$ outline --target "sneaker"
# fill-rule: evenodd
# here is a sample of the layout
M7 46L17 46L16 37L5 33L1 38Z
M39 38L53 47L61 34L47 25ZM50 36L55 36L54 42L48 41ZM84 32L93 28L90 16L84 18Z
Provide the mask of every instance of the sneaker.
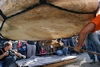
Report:
M91 64L95 63L95 60L91 59L90 61L90 65Z

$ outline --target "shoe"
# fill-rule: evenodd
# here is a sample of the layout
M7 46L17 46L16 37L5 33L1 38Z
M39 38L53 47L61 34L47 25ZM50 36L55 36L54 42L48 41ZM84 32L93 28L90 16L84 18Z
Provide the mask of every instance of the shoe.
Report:
M90 64L92 64L96 62L94 61L96 60L92 59L90 60Z

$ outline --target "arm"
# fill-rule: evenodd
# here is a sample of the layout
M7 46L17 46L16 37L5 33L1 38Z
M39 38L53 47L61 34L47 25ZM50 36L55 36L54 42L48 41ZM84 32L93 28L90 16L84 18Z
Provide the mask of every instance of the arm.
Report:
M93 31L95 27L94 23L90 22L92 23L88 23L82 30L79 35L78 41L78 45L74 48L74 50L79 52L81 50L82 46L82 45L84 42L84 41L86 38L88 34L89 33Z
M9 53L7 52L3 53L5 54L0 55L0 59L4 58L6 55L7 57Z
M16 56L26 58L26 56L21 54L22 53L15 52L15 54Z
M20 57L22 54L17 52L15 52L15 55Z
M23 42L27 45L28 45L27 41Z

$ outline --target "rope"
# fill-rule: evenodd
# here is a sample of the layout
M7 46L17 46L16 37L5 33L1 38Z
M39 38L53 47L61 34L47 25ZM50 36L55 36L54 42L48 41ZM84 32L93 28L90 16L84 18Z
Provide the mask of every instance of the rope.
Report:
M40 0L39 2L42 4L46 4L46 0Z
M40 5L40 3L38 3L34 5L30 7L29 7L24 10L13 15L7 17L2 13L0 12L2 14L0 14L3 18L4 19L0 27L0 31L1 31L6 20L15 16L23 13L36 7Z
M0 9L0 14L4 20L7 18Z
M5 21L4 19L1 25L0 30L1 31L5 22Z
M54 5L48 2L47 1L47 5L49 5L58 9L66 11L73 13L80 14L91 14L95 13L98 9L98 7L95 11L91 12L80 12L67 9Z
M0 14L3 19L3 21L1 25L0 30L1 30L3 26L5 21L7 18L0 9Z
M91 54L95 54L99 56L100 56L100 53L87 50L81 49L82 52L86 52ZM74 49L74 47L69 46L65 46L65 47Z
M7 19L8 19L15 16L23 13L36 7L40 5L40 3L34 5L30 7L29 7L24 10L13 15L7 17Z

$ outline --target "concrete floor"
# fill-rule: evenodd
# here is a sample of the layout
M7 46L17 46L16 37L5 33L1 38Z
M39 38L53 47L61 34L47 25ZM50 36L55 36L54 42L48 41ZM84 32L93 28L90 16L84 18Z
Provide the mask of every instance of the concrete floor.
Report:
M90 60L88 54L86 53L82 53L81 55L77 55L78 59L78 61L74 63L69 64L61 66L59 67L100 67L100 64L97 60L96 58L96 63L90 64ZM73 55L75 55L74 53Z

